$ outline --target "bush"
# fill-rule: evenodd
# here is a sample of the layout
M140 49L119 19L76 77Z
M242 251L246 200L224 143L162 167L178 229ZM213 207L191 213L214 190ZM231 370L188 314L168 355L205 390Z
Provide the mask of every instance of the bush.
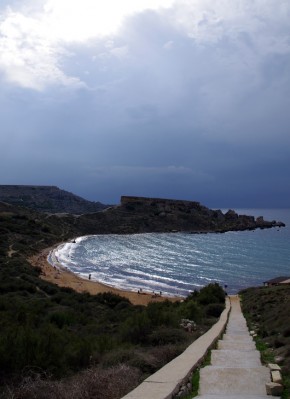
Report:
M142 373L146 375L150 375L154 373L157 369L161 367L160 361L148 351L144 352L136 352L135 350L134 356L128 361L128 365L135 368L139 369Z
M152 354L160 361L161 365L164 365L173 359L181 354L184 350L184 345L168 344L170 345L158 346L154 347L151 351Z
M166 300L165 302L161 302L149 303L146 309L147 314L150 321L153 326L159 326L161 325L166 326L177 327L179 323L180 317L178 314L178 310L175 304Z
M197 298L198 302L203 305L207 305L211 303L225 303L225 293L223 289L219 284L215 283L214 284L210 284L206 286L201 289Z
M112 349L115 345L115 341L111 335L107 334L100 334L96 337L95 342L95 346L99 354L102 354Z
M110 292L107 292L103 293L97 294L95 298L99 303L104 304L110 307L110 308L114 308L119 304L122 302L126 302L130 305L130 301L128 299L116 294L114 294ZM124 306L124 305L125 304L121 305Z
M121 327L121 336L124 341L128 341L134 343L143 343L147 342L148 335L150 334L152 326L146 312L144 311L128 318L125 322Z
M195 301L191 300L189 301L187 301L182 304L182 310L181 310L183 318L189 319L192 320L196 322L200 321L202 317L202 311L198 304Z
M185 342L187 341L187 335L184 331L180 329L170 328L160 328L152 333L149 337L149 340L152 345L157 346L171 344L175 344Z
M17 389L10 388L6 390L5 399L33 399L31 398L43 399L116 399L120 398L133 389L140 383L140 373L136 368L120 365L110 369L104 370L97 368L91 368L65 381L55 381L48 379L44 379L40 377L35 379L28 377L24 379Z
M286 337L290 337L290 327L288 328L286 328L283 332L283 336Z
M134 357L134 350L131 348L119 348L113 352L109 352L104 355L102 359L102 365L107 368L108 367L116 366L117 365L127 363Z
M224 306L221 304L208 304L206 308L206 315L210 317L216 317L216 318L220 317L220 316L224 309Z
M274 347L277 348L283 347L285 344L286 343L282 342L284 341L278 338L277 337L274 341Z
M52 313L49 318L49 321L54 324L59 328L61 329L62 328L66 325L71 325L75 323L75 315L70 311L65 312L63 311L57 311L53 313Z

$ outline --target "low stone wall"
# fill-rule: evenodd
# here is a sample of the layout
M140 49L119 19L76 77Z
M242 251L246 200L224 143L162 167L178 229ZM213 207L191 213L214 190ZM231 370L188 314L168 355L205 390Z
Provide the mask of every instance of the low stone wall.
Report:
M208 331L189 346L184 352L148 378L139 386L122 398L123 399L172 399L178 395L181 387L185 386L189 383L193 371L201 364L208 352L215 344L225 330L230 309L230 302L227 297L226 303L226 307L220 317L219 321Z

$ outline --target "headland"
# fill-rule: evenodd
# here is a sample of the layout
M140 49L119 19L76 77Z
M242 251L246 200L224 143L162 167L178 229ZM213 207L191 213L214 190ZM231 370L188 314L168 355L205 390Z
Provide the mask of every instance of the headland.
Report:
M263 216L256 217L245 215L240 215L231 209L224 213L220 210L212 210L203 205L198 202L178 200L127 196L122 196L120 205L114 206L97 213L86 215L81 215L76 222L79 227L87 233L94 234L126 234L156 232L175 232L179 231L195 233L206 233L210 232L221 233L229 231L236 231L251 230L285 226L283 222L271 221L264 220Z

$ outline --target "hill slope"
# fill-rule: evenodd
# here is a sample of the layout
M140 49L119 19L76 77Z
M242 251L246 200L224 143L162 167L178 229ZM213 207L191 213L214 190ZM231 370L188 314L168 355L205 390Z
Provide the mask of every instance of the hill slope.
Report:
M258 348L262 351L262 360L266 363L278 363L281 367L283 376L284 392L282 398L290 398L290 285L285 284L278 286L249 288L245 290L241 291L243 311L247 319L248 324L251 330L255 331L257 335L256 340Z
M264 221L263 217L255 218L253 216L239 215L231 209L225 214L220 210L212 210L198 203L200 202L154 198L122 196L120 205L110 207L97 202L88 201L73 194L53 186L24 186L0 185L0 201L14 205L32 209L43 214L49 214L51 218L54 214L58 217L64 217L67 223L66 214L71 214L72 218L69 222L77 234L102 234L113 233L122 234L156 232L166 232L185 231L197 233L235 231L260 228L266 228L285 225L283 223L274 221Z
M207 330L216 320L224 306L224 293L222 288L214 284L194 293L186 301L173 303L169 301L151 303L148 307L134 306L125 298L109 293L94 295L75 292L68 288L62 288L41 279L39 267L32 267L26 258L41 249L82 233L77 226L78 217L71 215L49 215L18 206L0 202L0 398L29 399L33 398L38 399L72 398L117 399L122 397L140 383L142 379L151 374L178 355L194 340ZM179 325L182 318L189 318L196 321L196 329L189 334ZM64 376L64 380L56 380Z
M44 186L22 185L0 185L0 201L6 202L12 204L27 207L38 211L50 213L66 213L79 214L97 212L106 208L107 206L99 202L91 202L55 186Z

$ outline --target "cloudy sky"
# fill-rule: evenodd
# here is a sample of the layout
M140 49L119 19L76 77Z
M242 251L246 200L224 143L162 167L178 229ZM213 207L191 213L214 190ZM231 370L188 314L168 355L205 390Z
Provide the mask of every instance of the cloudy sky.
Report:
M22 184L55 185L91 200L117 204L121 195L137 195L197 200L210 207L289 207L290 189L290 4L289 0L75 0L0 0L0 184Z

